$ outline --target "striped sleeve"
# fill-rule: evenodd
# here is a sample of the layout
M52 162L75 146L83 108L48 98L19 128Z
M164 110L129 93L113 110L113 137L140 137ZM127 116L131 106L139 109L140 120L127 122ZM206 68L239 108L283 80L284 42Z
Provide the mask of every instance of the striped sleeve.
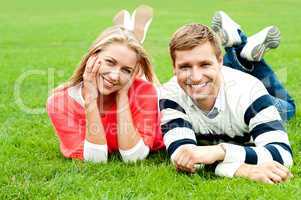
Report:
M183 107L176 102L170 99L164 98L165 99L160 99L159 104L160 109L161 113L161 128L163 135L163 140L167 151L170 157L180 146L187 144L192 144L196 145L196 139L195 134L190 121Z
M219 164L215 171L217 175L232 177L238 168L242 163L259 165L268 161L274 160L287 167L290 167L293 163L293 156L291 147L288 138L288 136L282 123L281 118L276 108L273 103L272 97L268 94L264 94L253 101L246 110L244 114L244 121L249 129L249 133L254 142L255 146L242 146L231 144L224 144L226 155L224 161ZM232 165L228 164L232 162Z

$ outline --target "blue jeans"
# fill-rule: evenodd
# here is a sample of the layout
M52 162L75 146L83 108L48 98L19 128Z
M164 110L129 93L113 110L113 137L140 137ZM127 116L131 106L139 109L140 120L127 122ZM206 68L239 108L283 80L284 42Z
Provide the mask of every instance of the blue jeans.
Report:
M240 56L240 53L247 41L247 36L242 32L238 29L242 42L241 44L230 47L225 48L226 52L225 56L223 61L225 66L227 66L247 73L259 79L264 85L271 96L273 100L275 106L279 112L282 119L285 122L291 118L295 115L295 109L296 109L294 101L287 91L280 82L271 68L263 59L258 62L252 62L245 59Z

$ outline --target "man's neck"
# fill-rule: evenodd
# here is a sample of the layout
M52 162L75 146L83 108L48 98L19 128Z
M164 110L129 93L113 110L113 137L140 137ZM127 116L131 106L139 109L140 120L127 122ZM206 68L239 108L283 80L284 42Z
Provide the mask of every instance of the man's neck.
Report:
M214 106L216 101L218 97L219 91L221 87L221 85L223 81L222 77L220 76L218 80L217 79L217 84L216 84L214 92L206 98L198 100L195 102L199 109L200 109L205 112L210 112Z
M197 102L195 102L198 108L204 112L206 112L207 113L211 111L215 104L217 96L213 95L215 96L206 97L208 98L201 100L197 100Z

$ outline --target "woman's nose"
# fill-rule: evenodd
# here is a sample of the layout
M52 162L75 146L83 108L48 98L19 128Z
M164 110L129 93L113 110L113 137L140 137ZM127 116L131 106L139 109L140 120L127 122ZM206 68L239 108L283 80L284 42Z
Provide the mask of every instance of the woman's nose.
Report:
M112 71L109 73L109 77L111 81L115 83L119 81L120 75L120 74L119 70L116 70Z

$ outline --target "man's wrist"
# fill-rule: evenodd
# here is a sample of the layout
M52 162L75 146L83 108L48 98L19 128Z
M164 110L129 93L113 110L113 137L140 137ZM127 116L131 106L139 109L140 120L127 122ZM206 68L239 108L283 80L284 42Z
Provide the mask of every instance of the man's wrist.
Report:
M235 173L234 175L240 177L247 177L249 176L249 172L250 172L252 166L244 163L242 163Z
M225 158L226 153L226 149L223 145L222 143L217 145L218 159L219 161L223 161Z

